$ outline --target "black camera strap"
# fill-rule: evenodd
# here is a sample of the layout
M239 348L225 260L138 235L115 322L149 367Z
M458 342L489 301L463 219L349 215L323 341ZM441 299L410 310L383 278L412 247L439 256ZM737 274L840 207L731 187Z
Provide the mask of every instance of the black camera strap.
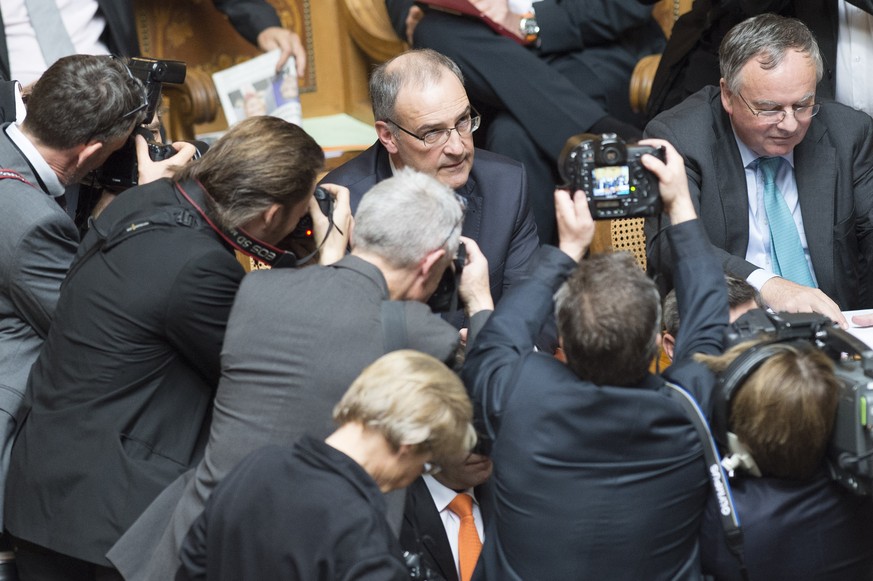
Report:
M665 385L671 389L671 393L684 409L699 435L703 446L704 457L707 465L707 471L717 501L720 521L725 534L727 547L739 563L741 575L745 581L749 579L748 572L744 560L743 535L739 519L734 504L727 476L722 467L719 452L705 416L693 396L681 387L665 380Z
M265 264L272 268L291 268L305 264L315 256L322 248L330 233L330 228L318 247L310 254L300 259L292 252L286 251L253 237L241 228L232 228L227 231L220 228L185 190L184 186L191 187L191 182L175 184L178 191L192 206L210 228L214 231L228 244L236 250L249 257ZM208 196L206 189L198 182L193 183ZM331 217L331 230L334 225Z

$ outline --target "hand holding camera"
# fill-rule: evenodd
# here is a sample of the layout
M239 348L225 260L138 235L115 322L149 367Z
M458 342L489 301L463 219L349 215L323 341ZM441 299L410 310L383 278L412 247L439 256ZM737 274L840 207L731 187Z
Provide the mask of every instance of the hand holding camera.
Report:
M641 146L658 147L663 153L663 157L647 156L641 157L641 162L645 168L655 176L659 183L660 197L665 211L669 217L672 224L676 224L697 218L697 214L692 202L688 186L688 182L683 158L669 142L659 139L647 139L639 142Z
M150 142L137 129L135 137L135 146L137 162L138 183L143 184L167 177L171 177L179 166L186 164L199 154L198 150L195 145L189 142L175 142L171 144L161 144Z
M316 245L320 245L319 264L331 264L341 259L346 253L353 222L350 206L350 194L347 188L331 184L323 184L318 187L310 202L309 216L312 222L313 237Z
M657 177L652 174L640 160L647 154L666 161L665 152L662 147L642 144L629 145L614 134L605 134L601 136L585 133L573 136L568 140L558 159L558 167L561 177L566 181L571 192L579 190L585 192L591 215L595 220L652 216L661 212L661 204Z

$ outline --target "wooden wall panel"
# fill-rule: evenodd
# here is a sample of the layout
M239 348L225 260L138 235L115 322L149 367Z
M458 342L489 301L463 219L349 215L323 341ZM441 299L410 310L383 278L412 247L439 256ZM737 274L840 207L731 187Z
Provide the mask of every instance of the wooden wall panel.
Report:
M284 26L298 33L306 46L308 54L307 76L301 82L301 100L304 117L348 113L366 122L372 121L367 94L366 83L369 62L357 46L352 43L338 11L337 0L268 0L276 9ZM260 51L243 39L209 0L136 0L138 31L143 55L155 58L182 60L188 64L189 75L205 78L212 73L257 55ZM226 122L219 108L214 122L197 125L198 132L226 128Z

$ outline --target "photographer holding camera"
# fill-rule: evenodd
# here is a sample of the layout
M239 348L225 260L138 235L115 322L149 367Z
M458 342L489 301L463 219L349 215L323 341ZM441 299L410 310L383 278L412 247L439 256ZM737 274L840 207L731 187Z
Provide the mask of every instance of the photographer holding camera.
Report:
M208 432L212 401L219 379L219 356L231 306L245 271L233 252L237 249L276 265L296 260L275 247L312 208L316 176L325 161L320 146L300 128L275 117L258 117L236 125L201 158L177 170L172 180L164 179L125 191L91 224L64 284L52 326L28 380L24 417L12 455L8 480L7 527L13 537L21 579L87 579L114 574L103 555L166 485L200 459ZM343 255L351 222L345 189L330 188L338 198L333 218L337 225L327 236L327 218L314 220L316 238L328 240L322 251L322 261Z
M355 214L351 254L328 266L253 272L245 278L233 307L221 356L221 374L205 455L194 471L168 486L110 552L109 557L129 581L172 579L179 565L178 554L182 541L215 487L246 454L266 444L292 445L305 431L322 438L331 432L330 412L350 383L364 368L386 352L402 348L416 349L452 365L459 340L458 331L424 304L437 290L447 278L459 283L455 290L460 294L471 321L471 340L493 306L489 289L488 262L473 240L460 238L465 209L451 189L430 176L407 169L379 183L363 196ZM403 493L389 501L389 511L397 507L396 524L400 524ZM463 247L468 261L460 274L455 258Z
M0 131L0 224L0 395L0 490L5 479L9 456L28 373L48 332L62 283L79 243L79 234L68 210L79 181L104 163L107 158L127 141L135 126L143 121L145 96L142 85L130 75L123 61L106 57L78 55L62 59L49 68L34 86L29 98L29 111L21 126L6 122ZM166 171L170 160L161 164L144 164L144 169Z
M812 333L809 340L774 342L762 339L741 342L722 355L699 357L721 376L721 389L715 397L724 400L726 426L716 427L728 449L725 460L735 471L730 485L736 509L742 523L745 542L745 561L750 579L809 579L841 581L869 581L873 576L873 545L870 540L873 523L873 503L870 496L855 495L832 479L825 459L832 461L827 451L832 441L842 390L833 360L812 341ZM728 552L714 501L710 503L701 531L701 553L704 571L719 581L731 581L743 579L736 561ZM760 315L761 311L752 311L738 320L737 325ZM852 424L857 423L857 405L848 406Z
M560 247L543 246L528 280L507 292L467 355L462 377L472 395L477 416L493 441L492 512L485 529L485 541L474 579L626 579L701 579L697 539L709 486L702 445L691 419L661 378L647 371L660 343L660 302L657 288L628 253L611 253L583 259L595 232L586 192L555 192ZM672 222L667 234L676 257L679 308L683 323L677 342L674 362L663 377L686 388L708 412L715 376L691 357L697 353L720 354L728 313L723 274L692 206L682 159L668 142L648 139L641 144L664 147L666 163L647 153L639 162L658 179L662 203ZM567 363L532 348L537 331L554 312L557 317L559 337Z

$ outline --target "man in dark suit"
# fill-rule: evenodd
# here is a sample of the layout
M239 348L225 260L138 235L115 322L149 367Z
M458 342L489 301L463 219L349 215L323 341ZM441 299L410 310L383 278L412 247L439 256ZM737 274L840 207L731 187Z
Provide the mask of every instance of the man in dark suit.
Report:
M475 561L475 557L465 562L467 556L460 556L459 538L462 517L452 509L454 500L458 495L469 495L472 500L470 507L480 546L483 539L484 522L487 511L483 497L486 493L486 481L490 477L493 467L489 457L475 453L466 453L443 466L437 474L421 476L407 488L403 522L400 533L400 543L404 550L420 555L423 563L438 573L447 581L469 581L473 568L464 565Z
M353 210L366 192L375 184L391 176L394 171L407 167L432 175L455 191L467 203L462 234L478 243L490 266L489 274L492 298L498 302L504 290L520 280L538 244L536 229L529 206L524 168L516 161L473 147L472 133L479 127L480 117L468 100L460 71L451 60L431 50L409 51L379 66L370 77L370 90L379 141L362 154L328 174L322 181L349 188ZM456 313L448 319L459 327L463 321L462 313Z
M529 279L510 291L491 316L468 354L462 376L493 444L492 514L485 531L485 544L474 579L572 579L582 574L590 579L701 579L697 540L708 486L702 444L690 419L661 377L649 374L649 365L659 346L659 298L655 287L628 253L603 254L582 260L593 237L594 228L585 197L558 190L555 197L561 248L543 247ZM697 353L719 354L728 313L723 274L702 230L687 189L682 159L668 143L656 139L646 143L666 147L667 164L647 155L641 162L659 177L662 201L673 222L667 234L677 255L677 283L682 324L674 361L663 376L691 393L706 413L710 408L715 376L692 357ZM567 363L532 349L537 327L552 313L557 313L559 333Z
M79 12L65 20L65 28L75 21L84 30L69 30L71 38L82 39L94 35L90 32L83 33L86 26L105 26L96 43L90 46L73 45L80 52L94 53L98 46L100 51L123 56L139 56L140 50L135 25L133 0L90 0L91 7L86 7L87 2L67 3L60 11ZM248 41L265 51L280 48L282 52L277 70L292 53L296 60L298 75L303 76L306 60L306 53L296 33L283 29L274 8L265 0L213 0L213 4L228 17L235 29ZM10 42L8 26L13 23L18 31L30 26L29 15L24 11L0 15L3 31L0 40L0 74L2 78L20 80L24 85L33 81L31 77L21 78L16 73L17 68L25 63L10 63ZM29 52L29 63L25 66L32 68L41 55ZM90 9L92 16L86 17ZM42 63L46 67L53 63Z
M12 453L7 483L6 526L16 543L16 558L22 579L92 579L112 573L104 555L123 532L164 488L202 456L219 375L219 358L229 311L244 272L231 244L247 231L248 249L282 241L309 208L316 177L324 158L320 147L298 127L275 117L261 116L237 124L200 159L177 170L173 181L164 179L127 191L106 208L85 236L61 292L48 335L28 379L23 418ZM328 239L324 258L342 256L347 242L334 228ZM345 233L350 221L347 204L336 217ZM271 155L286 158L278 172ZM327 226L320 221L316 228L323 238Z
M722 76L720 88L708 87L656 118L647 126L647 134L673 142L685 159L692 196L710 240L721 259L726 273L746 280L759 290L765 303L776 311L819 312L845 326L841 311L873 306L873 121L870 116L835 102L816 103L816 84L823 71L816 41L806 26L796 20L765 13L735 26L722 43ZM659 218L649 218L646 225L650 268L668 275L676 267L659 229ZM775 238L768 224L776 224L781 212L795 223ZM770 180L764 173L771 162L779 165ZM798 261L786 260L782 251L795 251ZM789 263L802 271L800 277L792 273ZM783 246L785 232L794 240Z
M838 4L843 1L873 15L873 0L695 0L690 11L676 21L659 64L653 83L647 109L650 118L669 109L707 85L719 85L718 47L728 30L746 18L769 12L797 18L809 26L818 42L824 65L823 75L817 86L817 97L832 100L836 94L837 53L840 28Z
M643 119L630 110L629 83L634 66L644 56L662 51L665 43L663 32L651 16L653 0L555 0L520 2L503 0L474 2L485 14L500 23L517 40L498 34L478 19L415 6L412 0L385 0L396 32L417 48L431 48L455 60L467 79L469 97L485 116L484 148L524 162L531 194L531 203L541 241L551 244L555 239L553 189L560 180L557 170L558 158L568 138L581 132L614 132L625 138L639 137Z

